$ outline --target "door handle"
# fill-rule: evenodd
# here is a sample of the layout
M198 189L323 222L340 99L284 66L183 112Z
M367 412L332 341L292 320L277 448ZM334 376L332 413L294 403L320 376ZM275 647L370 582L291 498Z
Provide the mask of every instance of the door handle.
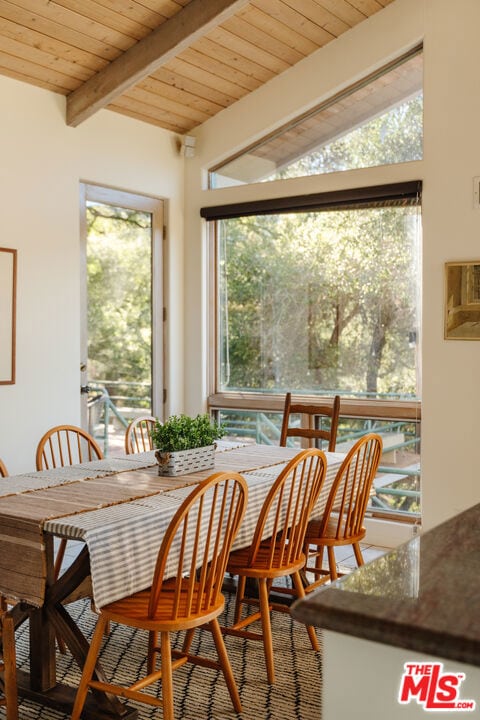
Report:
M83 385L85 386L81 386L80 389L81 394L87 394L91 391L91 387L88 385Z

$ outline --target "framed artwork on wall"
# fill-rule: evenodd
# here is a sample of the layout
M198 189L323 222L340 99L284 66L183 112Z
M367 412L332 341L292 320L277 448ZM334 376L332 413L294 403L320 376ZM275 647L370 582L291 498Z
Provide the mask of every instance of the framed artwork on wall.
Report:
M15 384L15 351L16 329L16 286L17 264L17 250L0 247L0 384Z
M449 262L445 264L445 339L462 340L480 340L480 260L476 261L458 262Z

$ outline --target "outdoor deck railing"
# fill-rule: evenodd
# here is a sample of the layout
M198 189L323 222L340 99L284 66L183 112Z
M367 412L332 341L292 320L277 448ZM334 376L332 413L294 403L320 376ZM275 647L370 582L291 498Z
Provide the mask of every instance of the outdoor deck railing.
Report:
M88 416L89 432L102 443L104 455L108 457L110 444L111 427L115 420L121 428L125 429L133 417L140 413L150 412L151 397L145 393L150 391L150 384L118 381L108 381L89 382ZM141 392L131 395L112 393L109 388L115 390L115 388L139 388Z
M395 483L405 480L410 484L419 486L420 475L419 462L413 459L411 464L405 467L384 464L379 466L370 509L387 514L393 513L415 519L419 516L420 500L420 489L416 487L407 488L395 487ZM345 427L349 419L341 418L337 440L337 451L347 450L359 437L369 432L377 432L384 438L384 453L413 450L413 458L418 456L420 440L416 432L411 430L412 423L404 421L392 421L365 419L360 427L356 429ZM277 422L263 412L258 411L222 412L222 420L225 424L228 435L244 439L250 438L256 442L266 444L279 444L282 413L272 413L273 416L279 416ZM389 442L389 435L392 440L399 435L405 438L399 442ZM381 481L382 476L397 476L386 483ZM406 503L411 507L406 510L402 508ZM290 444L294 446L294 441L290 439Z

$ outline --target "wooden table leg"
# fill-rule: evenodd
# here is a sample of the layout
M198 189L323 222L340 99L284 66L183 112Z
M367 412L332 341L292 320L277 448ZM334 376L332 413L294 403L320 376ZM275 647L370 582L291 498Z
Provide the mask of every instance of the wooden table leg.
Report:
M48 621L45 612L45 607L32 609L30 615L30 683L33 690L42 692L52 689L56 684L56 653L54 629ZM54 559L54 548L53 537L49 536L45 538L46 565L53 568ZM53 582L53 574L47 571L47 583Z
M57 634L62 637L78 665L82 670L89 647L87 640L63 604L66 599L73 597L90 574L88 550L85 546L67 570L47 588L44 604L42 608L35 608L30 611L30 674L18 671L18 684L19 694L41 704L49 706L66 713L71 713L77 688L56 683L56 662L55 639ZM138 715L138 711L121 702L113 695L96 691L88 697L82 717L92 720L134 720ZM96 676L99 680L105 680L101 665L97 663Z
M31 686L33 690L43 692L55 687L56 683L56 657L55 634L53 627L46 617L46 612L44 607L30 611L30 670Z

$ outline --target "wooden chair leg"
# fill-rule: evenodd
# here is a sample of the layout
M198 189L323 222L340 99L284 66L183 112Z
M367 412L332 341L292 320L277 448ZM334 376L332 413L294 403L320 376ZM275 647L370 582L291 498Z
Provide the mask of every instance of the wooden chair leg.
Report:
M67 540L62 539L59 544L55 558L54 567L54 575L55 581L59 577L61 570L62 565L65 554L67 544Z
M190 650L193 640L195 633L195 629L187 630L182 647L182 652L186 654L188 654Z
M60 577L63 562L67 545L67 539L62 539L59 544L55 558L54 569L54 579L56 580ZM62 637L57 633L56 636L56 640L59 651L62 654L66 654L66 645ZM110 624L108 621L105 625L105 629L104 632L107 637L110 633Z
M158 650L158 635L156 631L149 631L148 642L147 667L148 674L154 673L156 666L156 658Z
M317 546L316 551L315 566L316 570L317 568L320 572L323 568L324 546Z
M272 685L275 681L274 660L273 653L273 642L270 618L270 613L269 600L267 586L267 582L265 578L259 578L259 597L262 628L264 651L268 682Z
M59 578L67 544L67 539L62 539L58 546L54 564L54 579L56 580ZM66 654L66 646L64 640L57 632L56 636L56 640L60 654Z
M161 631L161 657L162 679L162 688L163 716L164 720L174 720L174 706L173 689L172 666L172 659L171 652L170 637L168 632Z
M356 560L357 564L359 567L364 564L364 560L363 557L359 543L353 543L353 547Z
M2 634L3 656L4 690L6 709L6 720L18 720L18 704L16 667L15 635L13 618L7 614L2 617Z
M330 575L332 581L337 579L338 575L336 565L336 559L334 549L332 546L327 546L328 558L329 565Z
M77 692L72 713L71 720L79 720L87 697L89 683L92 678L96 664L97 659L100 652L102 642L105 629L106 622L100 615L95 629L85 663Z
M246 576L239 576L238 581L236 597L234 615L234 624L237 624L240 620L242 612L242 602L245 594L246 580L247 580Z
M218 620L216 618L210 622L210 626L218 655L220 664L235 711L238 713L242 713L242 708L237 686L234 678L233 673L226 649L224 641L220 628Z
M305 597L305 592L300 572L296 572L291 576L296 593L298 598ZM309 636L312 647L314 651L319 651L320 648L317 636L315 630L313 626L306 626L306 629Z

